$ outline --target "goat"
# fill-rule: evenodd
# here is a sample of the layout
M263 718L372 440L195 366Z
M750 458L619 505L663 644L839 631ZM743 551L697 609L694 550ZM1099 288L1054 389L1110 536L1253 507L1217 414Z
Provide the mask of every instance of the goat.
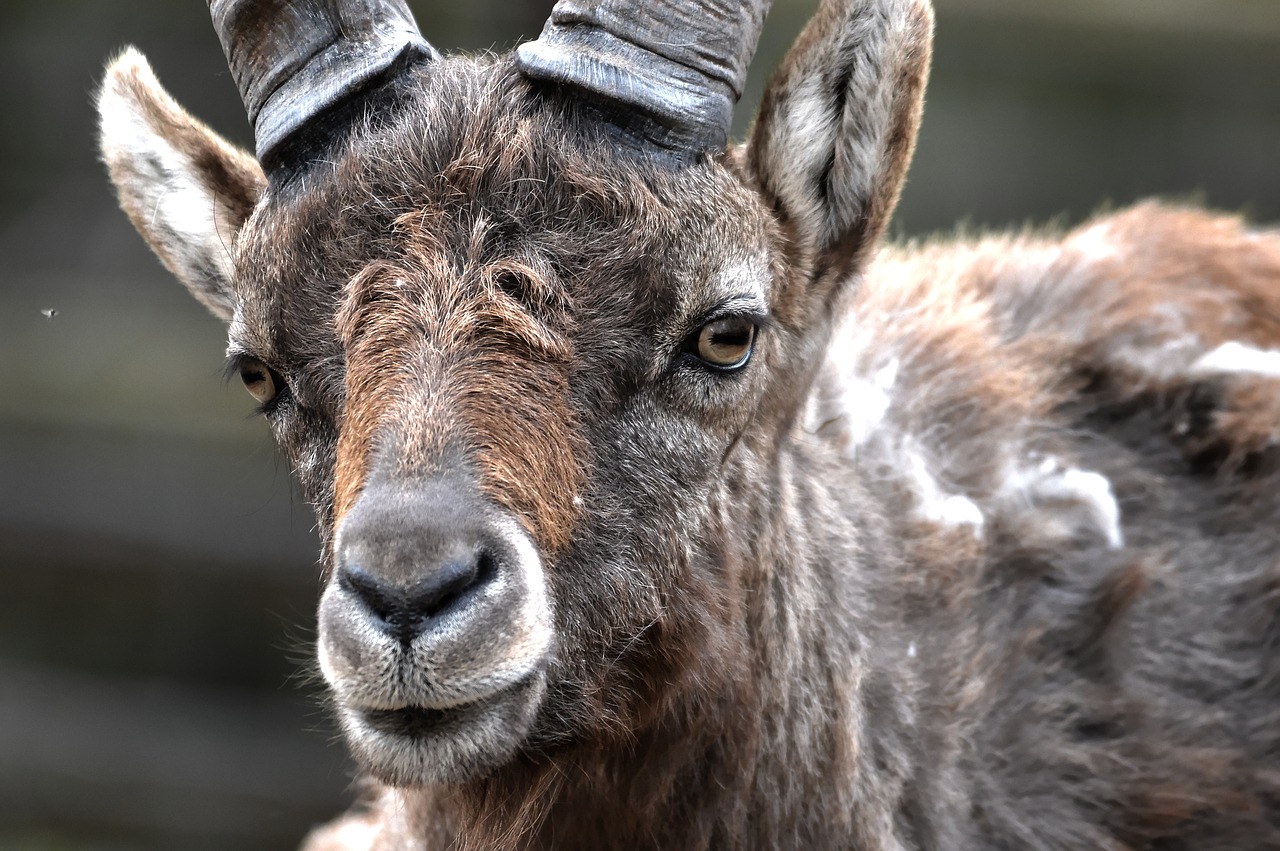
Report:
M310 837L307 849L1280 848L1280 536L1276 529L1280 394L1280 233L1247 228L1238 218L1149 202L1071 230L902 247L880 245L914 147L930 53L932 13L927 0L825 0L773 78L745 145L728 144L728 122L766 5L719 0L560 2L540 38L505 56L441 57L419 34L402 2L211 0L212 13L256 132L257 158L224 142L171 101L132 49L111 64L99 99L102 151L124 209L165 265L229 327L229 364L256 400L316 510L324 552L317 655L347 742L369 780L361 807Z

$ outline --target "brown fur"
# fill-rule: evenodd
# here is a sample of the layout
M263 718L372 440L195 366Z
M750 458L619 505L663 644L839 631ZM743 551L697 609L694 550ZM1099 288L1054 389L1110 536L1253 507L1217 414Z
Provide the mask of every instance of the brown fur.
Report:
M573 524L580 465L587 456L573 428L566 373L572 355L569 344L516 300L522 295L550 289L534 269L514 261L455 271L444 254L423 244L431 235L410 222L409 239L414 245L411 269L370 266L352 283L336 322L350 364L346 376L346 406L337 456L335 522L339 521L360 490L375 446L395 445L396 477L429 476L454 443L472 448L481 489L528 521L536 541L551 553L565 546ZM471 251L483 252L482 222ZM447 281L448 286L423 286L424 281Z
M326 553L374 478L411 505L421 485L460 475L486 498L474 503L518 517L538 547L555 640L540 664L536 714L495 764L437 782L422 774L369 785L365 808L312 836L308 849L981 848L1235 849L1280 847L1280 559L1275 389L1267 355L1280 347L1280 236L1220 215L1150 203L1099 218L1067 234L1001 235L876 250L910 158L928 56L929 7L921 2L826 3L774 81L747 148L682 166L615 146L596 109L522 79L506 59L455 59L413 71L397 108L371 113L293 182L268 191L238 234L235 274L221 285L236 309L232 344L277 368L291 394L267 414L320 515ZM731 375L708 370L690 356L686 341L710 316L742 299L768 306L750 363ZM1224 369L1209 356L1229 342L1247 346L1251 369ZM329 578L323 611L346 613Z

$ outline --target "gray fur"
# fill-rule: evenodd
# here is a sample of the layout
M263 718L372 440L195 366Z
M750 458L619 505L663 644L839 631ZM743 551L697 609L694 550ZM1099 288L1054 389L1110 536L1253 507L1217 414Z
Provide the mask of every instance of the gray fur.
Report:
M505 739L480 737L433 738L435 766L388 775L378 741L347 731L374 775L361 808L310 837L307 849L836 849L1280 848L1280 540L1275 531L1280 434L1275 356L1280 344L1280 234L1246 229L1236 218L1150 204L1100 218L1077 231L876 249L911 154L928 56L930 13L923 1L826 2L775 79L746 148L680 165L617 146L591 106L522 76L510 58L453 58L410 72L389 109L366 117L296 181L267 189L239 229L232 273L220 291L233 303L232 346L274 367L291 392L267 417L320 517L327 565L339 565L349 517L388 517L380 538L431 552L450 542L378 504L444 489L520 526L505 539L537 547L553 635L519 659L536 659L538 690L500 704L521 716L476 714ZM333 676L339 713L353 683L387 699L391 682L376 669L424 674L372 640L369 615L347 599L320 640L371 654L372 668ZM686 341L711 317L756 311L767 308L750 362L729 374L700 365ZM489 637L513 619L474 606L458 640L471 660L510 645ZM158 93L132 86L104 107L141 115ZM127 204L145 173L113 168ZM433 683L474 682L470 669L432 671ZM508 614L537 596L514 591ZM155 245L158 225L134 218Z

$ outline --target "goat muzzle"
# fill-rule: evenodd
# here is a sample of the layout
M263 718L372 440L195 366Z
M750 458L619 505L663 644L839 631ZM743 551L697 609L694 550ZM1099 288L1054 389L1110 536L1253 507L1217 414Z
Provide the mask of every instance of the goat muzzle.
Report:
M341 721L353 748L367 769L388 782L406 784L460 778L507 757L524 740L544 691L544 668L552 643L551 616L540 558L529 536L514 518L466 486L445 479L405 483L371 482L339 524L334 549L334 569L319 606L320 666L335 695Z

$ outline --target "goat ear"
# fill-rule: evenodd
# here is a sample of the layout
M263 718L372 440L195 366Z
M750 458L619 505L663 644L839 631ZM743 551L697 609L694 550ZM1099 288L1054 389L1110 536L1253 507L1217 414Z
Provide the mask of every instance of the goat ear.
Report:
M254 157L235 147L188 114L160 86L144 57L131 47L109 65L98 99L101 152L123 209L157 256L213 314L230 321L236 302L231 284L233 248L239 231L253 209L266 181Z
M894 209L915 145L929 63L933 18L929 0L825 0L769 83L746 149L746 168L791 237L797 260L811 270L815 279L843 276L857 269L876 243Z

